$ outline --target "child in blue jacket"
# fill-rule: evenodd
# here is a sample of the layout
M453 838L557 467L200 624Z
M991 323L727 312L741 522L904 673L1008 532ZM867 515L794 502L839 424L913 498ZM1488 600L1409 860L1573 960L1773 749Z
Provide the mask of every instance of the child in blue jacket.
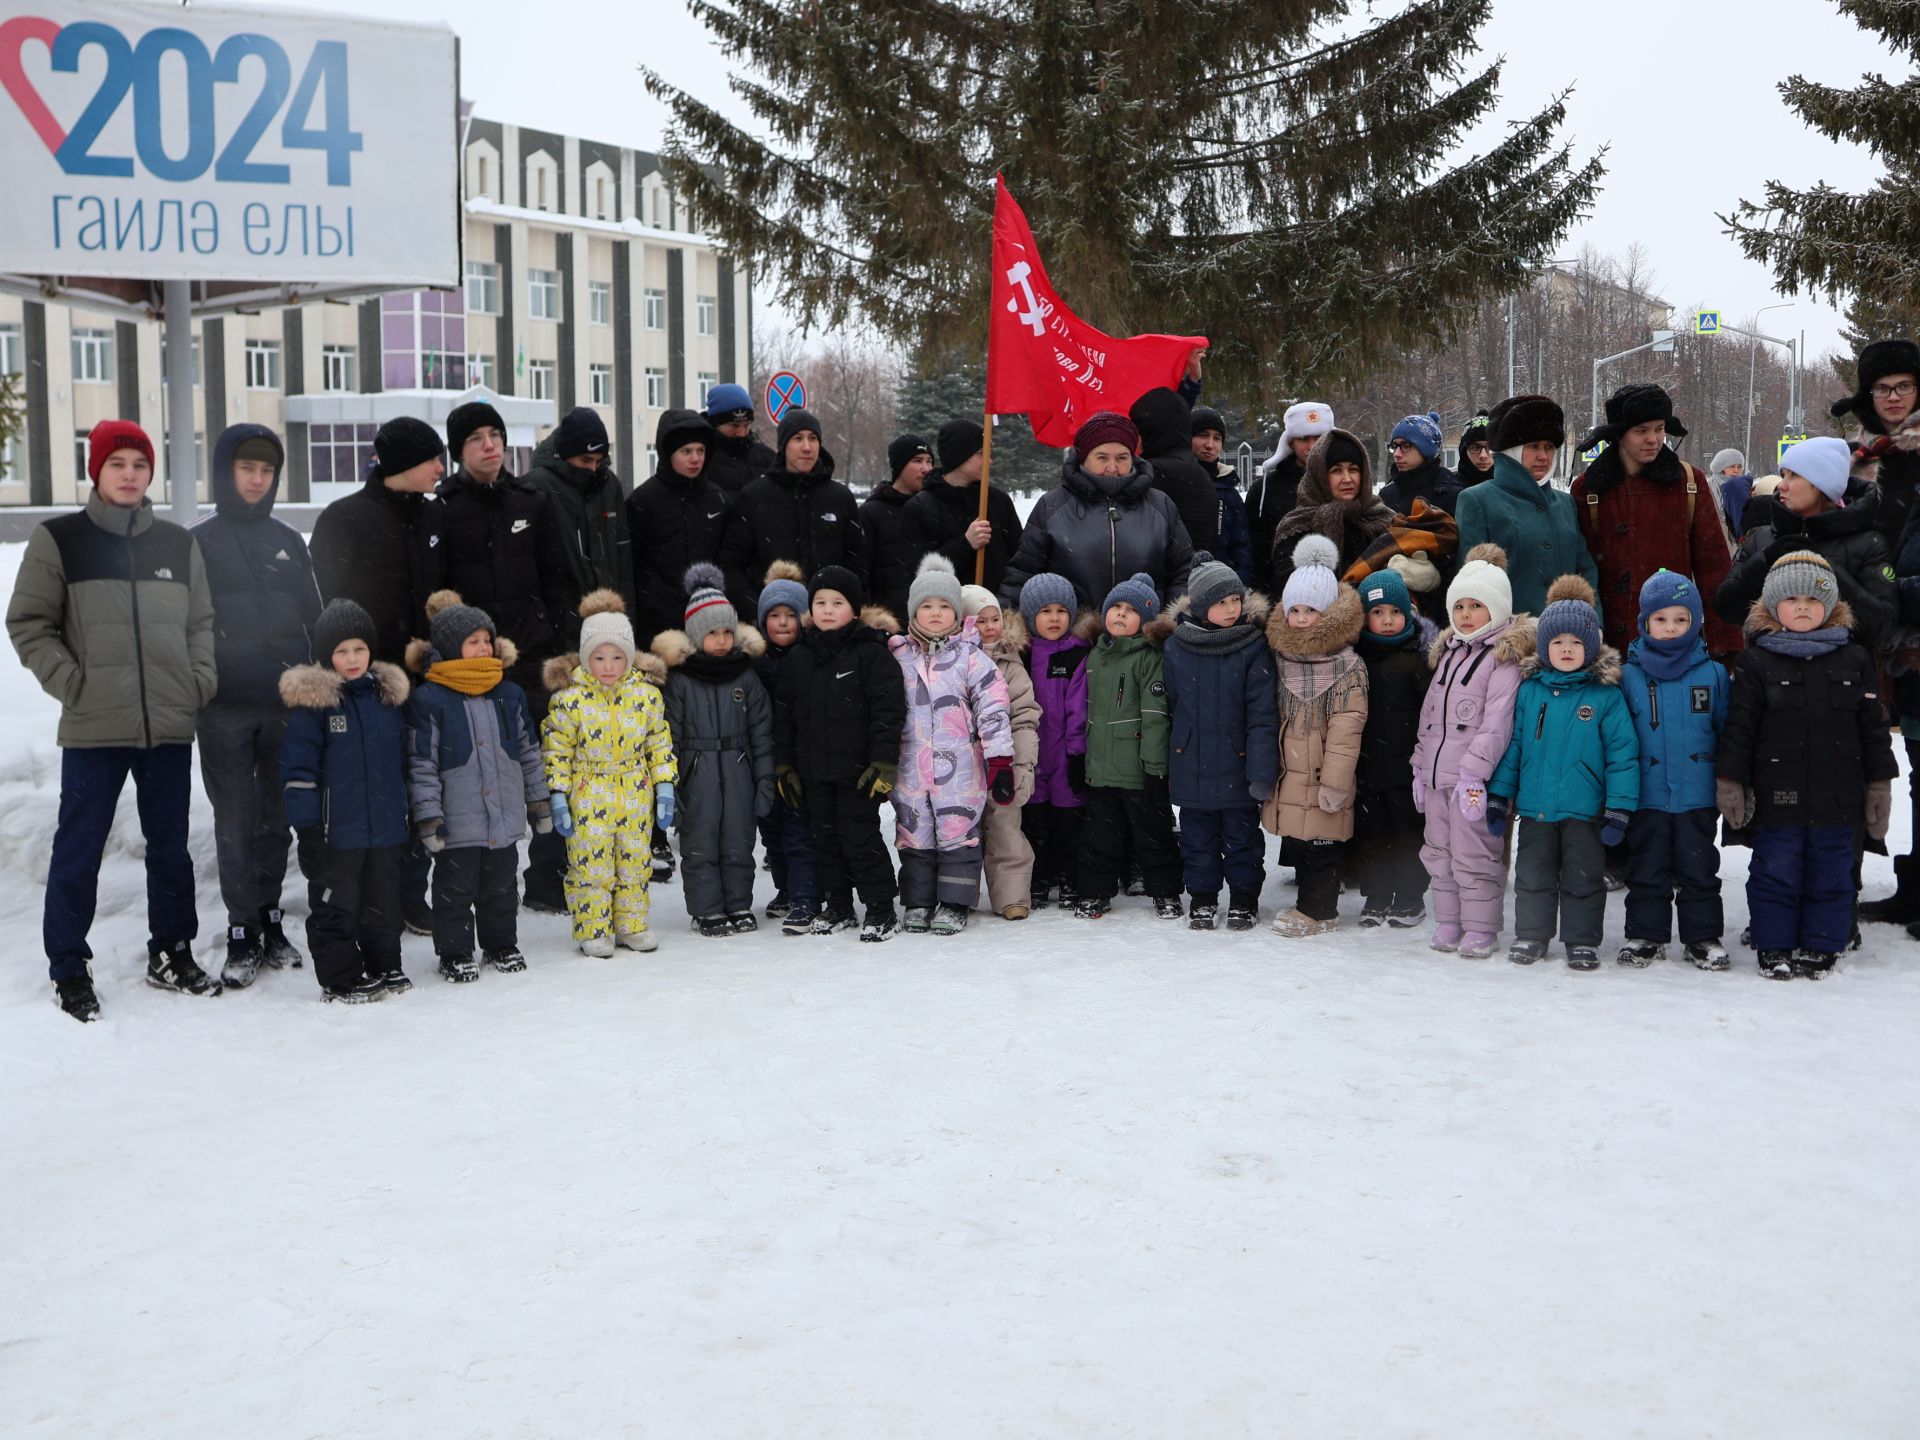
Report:
M1190 929L1214 930L1222 879L1229 888L1228 930L1253 929L1264 878L1265 846L1259 811L1278 781L1278 717L1275 667L1265 641L1266 604L1259 596L1251 597L1234 569L1202 551L1195 555L1186 599L1157 626L1164 628L1163 675L1171 727L1169 793L1181 816L1180 842L1191 903Z
M367 610L343 598L328 605L315 622L311 638L320 662L284 670L277 688L290 713L282 740L280 770L286 815L299 840L299 863L309 883L310 913L305 930L324 999L363 1004L411 988L401 962L401 871L409 840L406 764L408 680L398 666L371 660L379 632Z
M1618 955L1619 963L1643 967L1664 956L1677 907L1680 940L1689 961L1703 970L1727 970L1730 957L1721 942L1724 925L1716 835L1715 767L1719 736L1725 725L1730 684L1726 669L1709 657L1702 633L1704 614L1699 591L1687 577L1662 569L1645 581L1640 594L1639 635L1630 645L1621 685L1636 727L1640 758L1640 807L1629 822L1625 945Z
M1531 964L1544 957L1558 922L1571 969L1597 970L1605 907L1605 849L1622 841L1639 796L1639 755L1632 717L1619 687L1621 665L1618 653L1602 644L1600 618L1591 584L1571 574L1553 583L1537 625L1537 654L1522 667L1526 674L1515 699L1512 738L1489 787L1487 824L1494 835L1504 835L1510 816L1521 819L1515 871L1515 942L1508 955L1515 963Z

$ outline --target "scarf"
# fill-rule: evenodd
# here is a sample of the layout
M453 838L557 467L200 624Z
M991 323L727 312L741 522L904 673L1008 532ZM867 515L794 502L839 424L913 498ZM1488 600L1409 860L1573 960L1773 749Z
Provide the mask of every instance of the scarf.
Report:
M1309 729L1325 731L1333 713L1341 709L1354 689L1366 686L1365 665L1351 648L1344 648L1330 655L1303 657L1275 654L1281 721L1284 729L1303 719Z
M928 654L936 654L952 643L960 634L959 628L939 636L930 634L921 628L917 619L909 622L907 629L909 636L920 650Z
M1755 641L1760 647L1771 652L1798 659L1811 659L1836 651L1852 641L1852 631L1846 627L1830 626L1803 633L1798 633L1782 630L1759 635Z
M1187 616L1181 619L1174 632L1181 645L1196 652L1221 655L1231 653L1243 648L1254 639L1263 638L1263 632L1244 618L1231 626L1221 627Z
M1667 640L1657 640L1644 635L1634 641L1629 648L1629 659L1636 663L1657 681L1675 681L1701 660L1706 658L1706 650L1697 626L1683 636Z
M496 657L437 660L428 669L427 678L469 697L483 696L500 684L504 675L503 663Z
M1384 651L1406 648L1413 645L1419 638L1419 628L1413 619L1408 617L1400 632L1392 636L1380 636L1368 629L1363 630L1360 637L1360 644Z
M681 668L693 678L712 683L726 683L738 678L751 665L751 657L743 650L737 647L724 656L714 656L698 650L682 662Z

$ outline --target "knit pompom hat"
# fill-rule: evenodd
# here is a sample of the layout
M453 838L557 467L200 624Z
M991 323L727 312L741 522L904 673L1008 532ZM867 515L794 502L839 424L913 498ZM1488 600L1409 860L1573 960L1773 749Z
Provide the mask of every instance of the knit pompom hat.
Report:
M1584 651L1584 665L1590 665L1599 657L1601 645L1601 621L1596 605L1597 598L1591 585L1578 575L1563 575L1554 581L1547 591L1547 603L1539 616L1536 638L1536 648L1539 659L1548 664L1550 643L1563 636L1572 636L1580 642Z
M1294 548L1292 558L1295 568L1285 584L1282 597L1282 610L1304 606L1323 613L1330 609L1338 598L1339 584L1333 568L1339 561L1339 548L1325 536L1311 534L1301 538Z
M1391 433L1390 439L1408 441L1427 460L1432 460L1440 451L1442 440L1442 430L1439 416L1435 411L1424 415L1409 415L1396 425Z
M923 601L931 599L946 600L957 618L961 615L963 606L962 589L952 562L939 553L930 553L921 560L909 588L906 620L912 623Z
M1138 613L1143 621L1150 621L1157 616L1160 606L1159 596L1151 576L1141 572L1116 585L1110 590L1102 604L1102 615L1118 603L1127 603Z
M429 643L440 660L455 660L461 658L461 650L467 638L479 631L486 631L497 652L498 632L493 620L484 610L464 603L458 593L451 590L441 590L429 596L424 607L429 620Z
M1793 596L1810 596L1824 605L1829 621L1840 597L1837 581L1831 565L1825 558L1811 551L1801 550L1784 555L1772 565L1763 584L1761 599L1767 612L1778 620L1779 605Z
M1506 554L1497 545L1475 546L1447 589L1447 602L1449 616L1454 605L1464 598L1478 600L1490 613L1489 628L1496 628L1507 623L1513 616L1513 601L1511 583L1506 571Z
M612 644L624 654L630 666L634 660L636 649L634 633L625 611L624 600L612 589L598 589L584 597L579 607L582 623L580 631L579 653L583 662L589 660L596 649L603 645Z
M962 605L964 618L975 618L989 608L998 612L1002 608L998 597L990 590L982 586L969 584L962 587Z
M765 575L757 606L758 625L764 630L769 612L783 605L791 608L797 617L806 615L809 607L809 598L803 571L791 561L779 560L770 565Z
M1018 607L1024 621L1031 629L1040 610L1050 605L1059 605L1066 609L1070 617L1074 614L1077 604L1077 593L1071 581L1057 573L1043 572L1033 576L1022 586L1018 599Z
M1650 617L1659 610L1675 606L1684 606L1691 616L1691 633L1698 633L1704 622L1704 610L1697 587L1687 577L1663 568L1648 578L1642 587L1639 599L1639 629L1642 634L1646 633Z
M732 630L738 621L737 614L724 592L724 576L718 567L706 562L699 562L688 568L683 582L689 597L682 626L695 647L701 646L706 636L717 630Z
M1191 613L1196 620L1204 619L1212 606L1235 596L1245 596L1248 588L1230 566L1213 558L1208 551L1199 551L1194 555L1188 583Z

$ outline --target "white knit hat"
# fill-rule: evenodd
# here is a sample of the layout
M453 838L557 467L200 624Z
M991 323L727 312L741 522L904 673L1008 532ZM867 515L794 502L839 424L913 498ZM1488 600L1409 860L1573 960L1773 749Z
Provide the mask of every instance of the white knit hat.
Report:
M1490 613L1489 628L1502 626L1512 618L1513 600L1510 580L1504 567L1482 559L1469 559L1459 570L1446 592L1449 616L1455 603L1462 599L1479 600Z
M1828 500L1837 505L1843 504L1850 477L1852 454L1846 441L1831 437L1816 437L1793 444L1781 455L1779 464L1783 471L1791 470L1805 479Z
M619 648L631 666L635 657L635 636L621 597L609 588L591 592L582 600L579 610L582 618L578 653L584 663L601 645L611 644Z
M1338 598L1339 582L1331 567L1339 561L1338 547L1325 536L1310 534L1302 538L1295 547L1292 556L1295 568L1285 584L1282 599L1283 610L1289 610L1296 606L1305 606L1323 613L1330 610Z
M1001 606L997 595L986 587L970 584L962 587L963 615L967 618L976 617L989 608L1000 610Z

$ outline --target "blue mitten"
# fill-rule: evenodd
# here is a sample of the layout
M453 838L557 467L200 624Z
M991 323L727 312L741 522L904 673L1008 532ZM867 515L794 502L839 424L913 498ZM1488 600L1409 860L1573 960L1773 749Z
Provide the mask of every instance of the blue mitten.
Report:
M1604 811L1601 833L1602 844L1610 848L1618 845L1625 839L1630 817L1627 812L1611 809Z
M554 832L563 838L571 838L575 829L566 794L562 792L554 792L551 796L551 815Z
M674 825L675 811L675 790L672 782L661 782L656 789L656 817L658 825L662 828L670 828Z
M1486 812L1486 824L1489 831L1496 838L1505 837L1512 809L1512 801L1505 797L1489 794L1485 798Z

